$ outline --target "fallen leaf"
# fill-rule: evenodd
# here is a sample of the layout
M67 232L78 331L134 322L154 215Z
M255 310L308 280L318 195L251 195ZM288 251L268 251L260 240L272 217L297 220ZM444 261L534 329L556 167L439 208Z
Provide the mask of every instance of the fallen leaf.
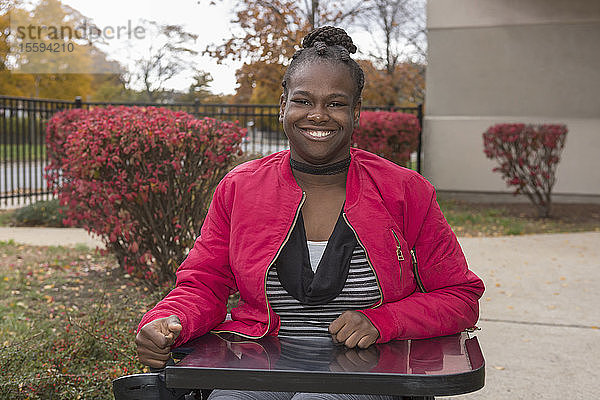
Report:
M502 366L494 366L495 369L499 370L503 370L506 368Z

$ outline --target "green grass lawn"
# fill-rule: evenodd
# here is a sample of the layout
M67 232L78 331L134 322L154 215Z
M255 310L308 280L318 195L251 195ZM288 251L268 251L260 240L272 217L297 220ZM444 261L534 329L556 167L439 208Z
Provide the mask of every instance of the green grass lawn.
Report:
M484 204L463 202L451 200L439 200L440 206L446 218L458 236L493 236L531 234L556 233L588 231L600 231L600 204L555 204L552 218L538 218L534 207L528 203Z
M489 208L482 210L476 210L468 209L465 205L452 201L440 201L440 205L445 215L447 220L454 230L457 235L478 236L513 235L524 234L525 224L522 218L507 216L505 212L499 208Z
M45 144L29 145L30 144L16 145L10 145L0 144L0 162L9 161L37 161L46 159L46 148Z
M0 242L0 319L0 398L5 399L112 399L111 380L119 376L144 370L137 360L133 342L134 332L141 315L155 303L158 294L150 295L151 291L140 282L123 275L115 260L110 256L104 256L84 247L73 248L24 246L9 242Z

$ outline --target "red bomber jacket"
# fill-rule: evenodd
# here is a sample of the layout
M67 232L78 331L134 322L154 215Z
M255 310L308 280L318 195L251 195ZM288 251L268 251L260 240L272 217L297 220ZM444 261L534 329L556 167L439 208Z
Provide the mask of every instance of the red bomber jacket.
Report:
M381 294L382 302L369 309L358 310L368 317L381 334L377 342L386 342L394 339L423 338L454 334L474 325L478 318L478 301L484 290L483 282L469 269L459 243L439 208L433 186L420 175L363 150L352 149L346 187L346 198L343 215L366 253L368 261L375 273ZM251 338L278 334L280 321L269 305L266 294L266 275L285 243L296 221L305 196L292 175L289 151L283 151L239 166L226 175L217 187L205 221L193 248L177 271L176 287L142 318L139 328L153 320L174 314L178 316L183 328L176 342L176 346L210 331L235 333ZM238 290L240 294L240 304L231 311L231 319L225 320L227 297ZM414 247L418 263L415 269L412 260Z

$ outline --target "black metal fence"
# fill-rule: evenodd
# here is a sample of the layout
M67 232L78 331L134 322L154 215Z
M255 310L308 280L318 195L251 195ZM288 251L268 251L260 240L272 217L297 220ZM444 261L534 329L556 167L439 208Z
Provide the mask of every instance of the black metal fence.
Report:
M51 199L53 195L47 186L44 176L44 169L48 162L46 153L45 138L46 123L56 112L68 109L79 108L102 107L113 105L138 106L153 106L188 112L198 117L211 117L224 120L237 121L241 125L248 128L248 134L242 145L244 152L265 155L288 148L288 143L278 121L279 105L231 104L175 103L169 104L145 103L126 103L82 102L80 98L70 101L25 98L0 96L0 207L20 205L26 202ZM391 110L414 114L422 125L422 107L362 107L368 110ZM421 166L421 136L419 133L419 144L415 162L415 169L420 172Z

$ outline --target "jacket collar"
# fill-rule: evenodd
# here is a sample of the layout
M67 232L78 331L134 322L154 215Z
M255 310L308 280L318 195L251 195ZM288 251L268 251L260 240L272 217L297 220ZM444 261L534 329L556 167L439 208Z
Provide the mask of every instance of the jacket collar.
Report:
M360 156L361 150L355 148L351 148L350 151L351 160L346 183L346 198L344 210L346 211L355 206L359 199L361 194L362 187L360 184L361 167L360 169ZM293 175L290 164L291 154L289 150L286 150L281 153L279 172L280 170L280 178L283 184L290 187L294 190L300 190L300 189Z

